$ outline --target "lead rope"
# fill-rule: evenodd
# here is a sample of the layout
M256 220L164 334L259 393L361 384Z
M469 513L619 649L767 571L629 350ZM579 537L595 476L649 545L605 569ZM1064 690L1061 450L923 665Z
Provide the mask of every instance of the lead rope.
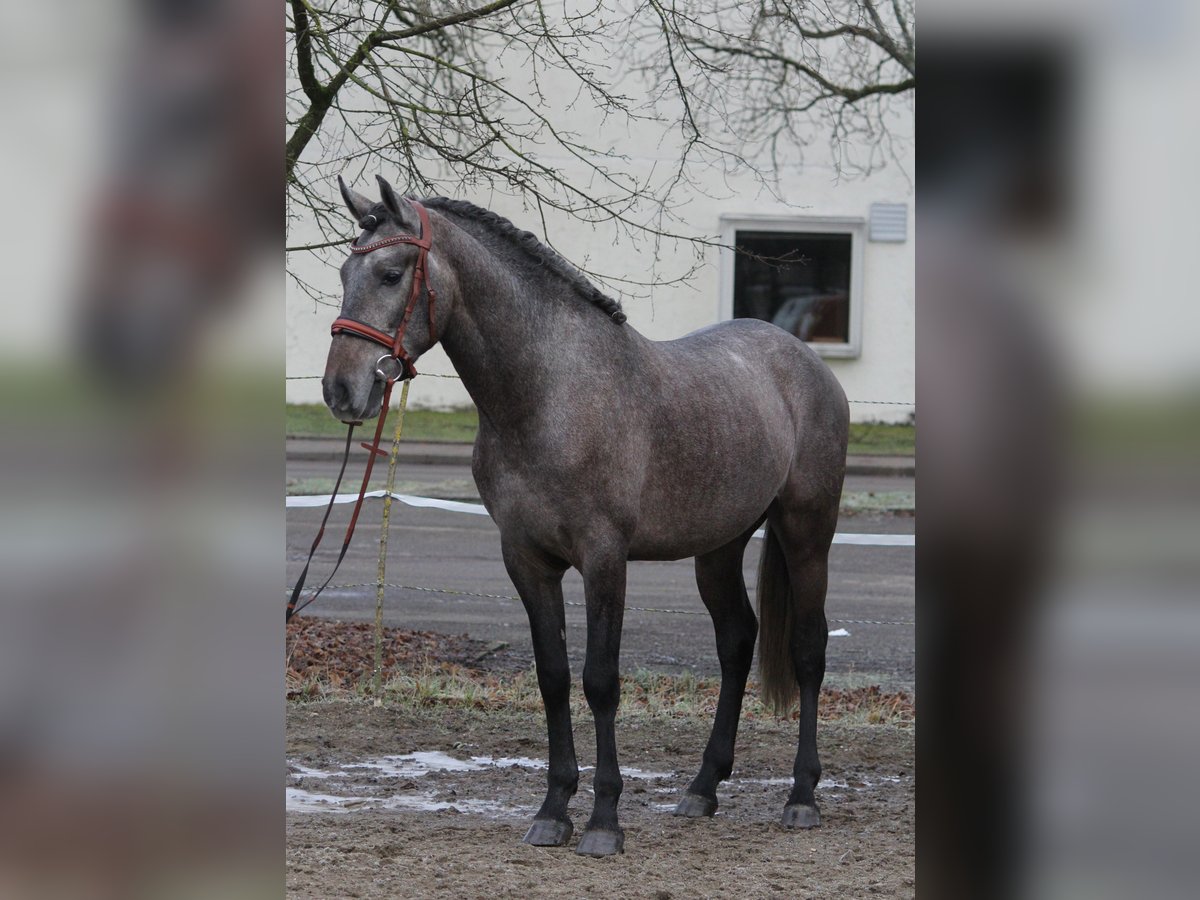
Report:
M349 457L353 432L356 425L350 424L347 431L346 442L342 461L329 504L326 508L319 529L309 552L307 559L289 599L287 606L287 620L289 620L296 610L297 600L302 590L314 555L323 537L326 525L337 496L345 472Z
M311 562L323 535L326 523L337 497L337 492L348 461L355 424L350 424L348 428L344 456L331 499L323 517L321 526L309 553L307 560L287 605L285 621L289 621L297 613L316 600L331 582L338 570L348 550L365 497L376 456L387 454L378 448L389 408L391 393L394 381L388 380L386 384L373 442L368 446L365 442L361 445L369 450L369 456L357 500L336 562L328 577L316 591L302 602L297 603L309 570Z

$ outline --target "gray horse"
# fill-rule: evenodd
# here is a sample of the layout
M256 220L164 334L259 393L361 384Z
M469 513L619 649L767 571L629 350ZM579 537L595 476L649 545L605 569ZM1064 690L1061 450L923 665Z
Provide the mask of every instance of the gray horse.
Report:
M844 475L848 427L847 401L835 377L808 346L771 324L746 318L708 327L673 341L652 342L627 324L621 308L554 252L498 215L461 200L423 199L433 233L426 274L436 293L436 331L432 333L426 294L407 323L402 346L413 361L439 339L480 412L472 468L483 502L500 529L504 564L527 610L549 736L548 792L524 840L535 845L565 845L574 830L567 811L579 774L571 727L562 576L571 565L584 577L588 641L582 682L598 735L594 807L577 852L601 857L624 849L616 808L623 784L617 761L615 718L620 692L618 663L628 561L694 558L700 595L713 619L722 678L715 723L698 773L675 809L677 816L711 816L717 808L717 785L732 772L736 731L758 632L763 699L783 714L800 698L798 749L783 824L803 828L820 824L814 793L821 772L816 745L817 703L825 666L827 555L835 530ZM340 269L344 292L342 315L387 333L398 328L413 281L418 247L395 244L351 256ZM327 406L342 421L376 416L384 384L376 376L379 348L353 333L333 336L323 383ZM381 204L341 186L345 203L364 231L357 245L421 231L416 209L380 178ZM741 576L743 551L764 521L766 529L757 590L761 630Z

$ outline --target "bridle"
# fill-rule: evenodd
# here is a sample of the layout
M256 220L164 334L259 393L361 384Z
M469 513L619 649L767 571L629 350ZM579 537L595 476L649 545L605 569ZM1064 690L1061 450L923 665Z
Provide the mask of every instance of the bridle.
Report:
M436 340L435 308L436 294L428 279L427 256L432 244L432 235L428 213L419 202L406 198L418 216L421 232L418 236L399 235L364 244L350 244L351 254L361 255L390 246L408 244L419 248L410 295L401 320L393 336L364 323L342 315L332 322L331 335L351 334L381 345L391 351L377 360L376 374L390 386L394 381L410 379L418 374L402 342L423 287L428 292L428 317L431 342ZM390 377L379 367L385 359L392 359L397 365L397 372Z
M428 253L432 244L432 233L428 213L418 201L405 198L417 213L421 230L418 236L399 235L364 244L351 243L351 254L365 254L389 246L409 244L419 248L410 295L396 332L392 335L352 318L340 316L331 324L331 335L350 334L381 345L390 351L376 361L376 375L385 385L373 441L360 444L370 452L360 489L337 561L325 582L303 602L298 603L313 557L322 540L331 510L336 501L351 449L353 430L360 422L349 422L343 458L330 500L304 566L287 604L286 620L317 599L332 580L346 555L366 493L376 456L387 455L379 446L390 403L392 388L397 381L413 379L418 373L402 342L412 315L423 289L428 294L428 321L431 341L436 341L435 308L436 294L428 276ZM386 359L395 362L395 372L390 375L381 368Z

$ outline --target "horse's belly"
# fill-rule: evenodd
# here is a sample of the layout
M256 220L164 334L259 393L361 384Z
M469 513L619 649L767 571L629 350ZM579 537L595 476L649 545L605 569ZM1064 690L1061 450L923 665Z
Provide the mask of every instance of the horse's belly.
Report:
M751 466L741 470L719 473L716 479L699 475L689 478L670 479L663 487L651 489L644 494L630 548L630 559L678 559L699 555L726 545L760 522L786 477L788 467L781 462L775 465Z

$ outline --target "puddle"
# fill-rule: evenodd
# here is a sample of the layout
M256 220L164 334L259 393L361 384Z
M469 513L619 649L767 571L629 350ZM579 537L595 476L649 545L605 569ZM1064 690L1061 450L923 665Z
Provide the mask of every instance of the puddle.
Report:
M416 790L404 793L378 794L379 779L413 780L441 774L466 775L491 769L517 768L539 770L547 768L547 761L526 757L503 757L477 756L461 759L441 751L419 751L407 754L382 756L340 765L330 769L319 769L293 761L288 762L288 786L286 790L286 811L296 813L325 812L346 812L365 809L377 810L452 811L498 817L526 817L537 810L535 806L513 806L485 799L446 797L445 790ZM318 792L301 788L313 780L321 781L324 791ZM363 784L362 776L369 776L371 784Z
M536 807L506 805L492 800L454 797L447 799L445 789L417 790L404 793L378 793L378 779L403 779L411 783L404 786L416 788L410 781L442 773L461 775L497 768L545 769L547 763L533 758L476 756L466 759L459 759L441 751L419 751L409 754L384 756L340 765L328 771L289 761L285 805L286 810L293 813L334 812L341 813L367 809L374 810L452 811L498 817L525 817L536 811ZM327 792L310 791L300 787L311 780L320 780ZM362 775L371 775L371 783L363 784ZM338 788L346 793L328 792Z
M620 769L623 777L641 780L648 780L670 778L676 777L674 772L661 772L647 771L635 768L622 766Z
M285 809L289 812L311 812L330 811L345 812L356 798L335 795L314 793L296 788L288 787L285 794Z
M382 797L322 794L289 787L286 791L285 808L287 812L303 813L322 812L348 812L367 809L374 810L400 809L418 811L440 811L453 810L459 812L480 814L495 817L526 817L538 809L533 806L511 806L488 800L470 799L439 800L431 793Z
M314 778L327 778L332 777L333 773L311 768L297 763L289 763L289 770L295 770L294 772L289 771L289 776L295 777Z
M419 751L414 753L397 756L387 756L372 760L340 766L343 771L362 769L374 770L387 777L418 777L437 772L462 772L477 771L489 768L516 768L547 769L546 761L524 757L506 757L474 756L467 760L461 760L440 751Z
M339 777L339 773L353 773L363 770L369 770L384 777L405 778L422 777L432 773L480 771L489 768L515 768L546 769L547 761L525 757L506 757L474 756L466 760L459 759L441 751L419 751L410 754L385 756L354 763L343 764L335 770L321 770L293 762L289 762L289 776L295 778L318 778L323 779Z
M386 756L358 763L346 764L340 767L341 771L372 770L386 777L407 778L424 776L434 772L464 772L482 769L485 765L475 760L461 760L440 751L419 751L410 754Z
M347 812L364 809L378 810L453 811L496 817L524 817L536 811L536 807L507 805L491 800L456 796L453 788L447 797L446 782L428 776L443 774L466 777L489 770L518 768L532 771L545 770L548 762L537 758L477 756L461 759L442 751L419 751L414 753L376 757L321 770L289 760L286 805L287 812ZM846 780L823 778L817 787L822 790L869 790L883 784L894 784L903 780L901 776L881 775L868 778L860 776ZM678 779L680 773L621 767L624 779L649 782ZM791 777L762 778L731 778L730 785L791 786ZM651 787L654 793L674 793L682 788L682 783ZM404 780L399 794L392 784L380 785L380 779ZM674 808L672 803L651 803L657 809ZM421 790L415 779L422 779L430 788ZM308 790L314 781L320 783L321 791ZM594 766L581 767L581 773L594 772ZM592 790L586 781L580 786L586 791Z
M782 777L778 778L730 778L727 783L735 785L785 785L789 786L793 783L793 779L789 777ZM818 787L826 786L826 781L818 783Z
M545 760L527 757L472 756L463 760L442 751L420 751L407 754L382 756L339 765L330 769L319 769L289 760L285 808L290 812L346 812L363 809L399 809L421 811L453 810L497 817L512 815L525 816L537 810L535 806L511 806L488 800L467 798L445 799L445 792L435 790L383 795L378 792L378 779L422 779L440 774L467 775L493 769L517 768L531 770L544 770L549 766ZM622 767L622 776L628 779L646 781L674 778L676 773L644 770L634 767ZM312 780L322 781L322 792L302 788ZM362 784L363 775L371 776L371 784ZM581 772L593 771L594 767L582 767ZM346 793L332 793L339 789Z
M548 764L546 761L524 757L508 757L494 758L486 757L473 757L472 760L486 761L486 763L497 767L516 767L536 769L548 769Z
M434 773L449 772L459 773L485 770L489 768L524 768L543 771L549 766L545 760L526 757L507 757L473 756L464 761L441 751L419 751L410 754L386 756L341 765L335 770L322 770L289 761L289 777L300 779L307 778L325 779L339 777L339 773L353 773L363 770L375 772L384 777L406 778L421 777ZM676 777L675 773L643 770L635 767L621 766L622 777L638 780L650 780ZM583 766L581 772L594 771L594 766Z
M621 766L620 771L623 778L638 780L651 780L671 778L675 778L677 773L671 772L663 772L647 771L633 767ZM581 773L585 773L594 771L595 766L584 766L579 768Z
M418 811L442 811L449 810L486 815L495 817L512 816L524 818L537 812L538 806L511 806L492 801L473 799L457 799L450 801L440 801L427 796L395 796L382 802L381 809L406 809Z

